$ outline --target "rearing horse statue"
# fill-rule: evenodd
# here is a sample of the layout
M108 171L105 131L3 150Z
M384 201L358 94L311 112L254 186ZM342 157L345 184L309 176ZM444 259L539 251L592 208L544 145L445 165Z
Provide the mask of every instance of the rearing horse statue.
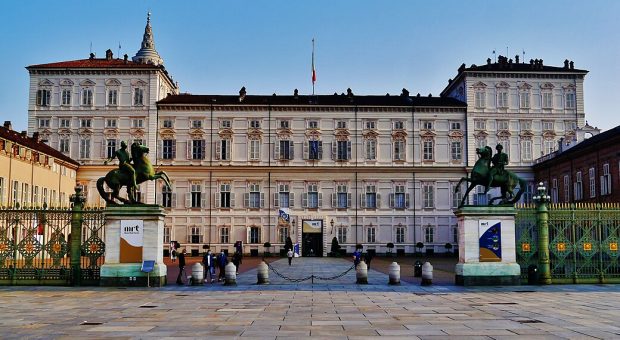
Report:
M115 200L128 204L137 204L141 203L136 200L136 189L133 185L130 174L119 169L115 169L108 172L106 176L102 177L97 180L97 189L100 195L104 198L107 203L116 203ZM136 185L150 180L162 179L166 185L170 187L170 181L166 173L162 171L156 173L147 156L149 148L134 142L131 146L131 156L133 163L132 165L135 171L136 181ZM127 193L128 199L119 196L120 190L124 185L127 189ZM110 195L106 192L103 185L105 183L112 191Z
M521 198L526 186L526 182L514 173L505 169L503 175L495 175L491 181L489 180L491 165L492 148L486 145L485 147L477 148L476 152L480 157L476 162L472 171L469 177L462 177L455 189L455 193L458 192L462 182L468 182L470 183L459 205L459 208L464 205L470 191L478 185L485 186L485 193L490 188L495 187L499 187L501 191L501 196L492 198L489 202L490 206L495 200L501 200L499 204L514 204ZM519 185L519 189L515 194L514 192L517 185ZM490 182L491 186L487 187Z

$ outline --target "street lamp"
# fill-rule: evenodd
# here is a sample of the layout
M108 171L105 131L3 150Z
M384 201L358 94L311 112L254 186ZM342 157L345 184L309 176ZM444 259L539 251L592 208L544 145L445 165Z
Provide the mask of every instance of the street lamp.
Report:
M334 232L334 221L332 218L330 222L331 229L331 233L333 236Z
M547 193L543 182L540 182L537 189L538 193L533 198L537 206L536 215L536 220L538 228L538 245L539 261L540 283L543 284L551 284L550 258L549 251L549 240L548 219L549 215L547 205L550 201L550 197Z

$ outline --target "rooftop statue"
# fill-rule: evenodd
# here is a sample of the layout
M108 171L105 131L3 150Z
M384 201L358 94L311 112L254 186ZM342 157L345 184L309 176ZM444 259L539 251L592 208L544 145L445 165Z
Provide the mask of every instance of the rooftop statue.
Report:
M114 204L117 200L125 204L141 204L136 198L136 189L138 184L151 180L162 179L166 185L170 187L170 180L164 171L155 172L146 154L149 152L149 148L136 142L131 145L131 158L127 151L127 144L123 141L120 149L116 151L111 160L118 157L119 163L119 168L108 172L105 177L102 177L97 180L97 189L102 198L108 203ZM126 186L128 199L119 196L120 189ZM103 185L104 183L113 191L110 193L106 192Z
M455 189L455 193L458 193L462 182L468 182L470 183L459 205L459 208L464 205L471 190L479 185L484 186L486 195L490 188L500 187L501 196L495 197L489 200L489 205L492 205L495 201L500 200L500 204L514 204L521 198L526 186L526 182L514 173L503 168L508 164L508 156L503 151L501 143L496 146L497 153L492 156L492 149L488 146L477 148L476 152L479 156L469 177L462 177ZM518 190L515 195L515 187L519 186Z

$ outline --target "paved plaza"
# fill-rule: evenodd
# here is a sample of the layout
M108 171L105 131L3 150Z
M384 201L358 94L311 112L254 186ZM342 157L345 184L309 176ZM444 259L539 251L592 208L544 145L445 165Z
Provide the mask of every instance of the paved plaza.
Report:
M620 285L571 285L492 287L460 287L448 285L421 286L412 282L394 286L387 285L387 275L371 269L368 285L356 285L354 270L332 281L316 280L293 283L270 272L271 285L256 285L256 268L240 273L237 286L229 287L218 284L207 284L200 286L183 286L171 285L161 288L35 287L1 287L0 338L219 338L252 337L258 339L297 339L306 337L356 339L379 336L387 336L411 339L443 339L447 338L502 339L508 338L541 339L616 339L620 337ZM270 264L285 277L298 278L314 275L318 277L336 276L350 268L350 261L328 258L295 259L290 268L285 259L275 261Z

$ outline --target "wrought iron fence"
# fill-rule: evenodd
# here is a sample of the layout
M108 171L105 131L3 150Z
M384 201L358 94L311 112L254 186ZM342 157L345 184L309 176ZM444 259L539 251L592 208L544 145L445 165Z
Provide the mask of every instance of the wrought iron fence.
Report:
M0 212L0 285L65 285L75 281L73 275L70 262L71 250L71 222L73 213L80 213L82 226L80 244L80 283L87 285L99 285L99 268L103 262L105 249L104 238L104 217L100 209L73 210L68 208L42 208L38 209L2 208Z
M620 254L618 250L618 245L620 237L620 204L549 204L549 248L552 279L554 283L597 283L620 282ZM526 278L528 265L536 264L538 259L537 252L537 229L535 221L535 208L531 206L520 206L518 210L516 219L517 261L521 266L522 278Z

